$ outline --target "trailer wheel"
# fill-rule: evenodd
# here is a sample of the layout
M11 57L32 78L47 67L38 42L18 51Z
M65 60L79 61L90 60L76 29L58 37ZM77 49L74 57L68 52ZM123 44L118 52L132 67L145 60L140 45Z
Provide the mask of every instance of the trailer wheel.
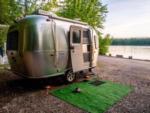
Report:
M76 78L75 72L74 74L72 70L69 71L67 71L65 75L65 80L70 83L74 81Z

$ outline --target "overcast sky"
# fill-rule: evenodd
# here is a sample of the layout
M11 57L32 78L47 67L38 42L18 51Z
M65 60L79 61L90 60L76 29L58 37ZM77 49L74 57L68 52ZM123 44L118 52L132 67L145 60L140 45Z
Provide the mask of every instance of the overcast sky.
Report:
M121 38L124 37L128 38L129 37L150 37L150 0L102 0L103 4L107 4L108 5L108 9L109 13L107 15L106 21L104 25L105 27L103 31L104 34L109 33L113 36L117 38L117 37Z

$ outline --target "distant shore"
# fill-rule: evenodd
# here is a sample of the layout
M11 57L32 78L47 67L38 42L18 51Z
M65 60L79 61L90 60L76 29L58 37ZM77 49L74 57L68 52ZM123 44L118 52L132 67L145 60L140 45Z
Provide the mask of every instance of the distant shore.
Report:
M110 57L123 59L136 60L141 61L145 61L150 62L150 60L138 59L132 57L132 58L121 57L119 56L115 56L103 55L98 55L101 56Z
M138 60L146 61L150 61L150 46L127 46L121 45L123 46L110 46L109 48L109 52L106 54L109 56L114 56L112 57L116 56L114 57L124 58Z

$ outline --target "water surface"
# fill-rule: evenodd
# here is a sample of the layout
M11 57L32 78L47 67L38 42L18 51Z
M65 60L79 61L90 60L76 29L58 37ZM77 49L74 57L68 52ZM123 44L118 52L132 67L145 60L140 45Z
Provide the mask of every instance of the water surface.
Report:
M128 58L130 56L132 56L133 59L149 60L150 60L150 46L111 46L110 45L108 54L111 54L113 56L119 55L123 55L123 57Z

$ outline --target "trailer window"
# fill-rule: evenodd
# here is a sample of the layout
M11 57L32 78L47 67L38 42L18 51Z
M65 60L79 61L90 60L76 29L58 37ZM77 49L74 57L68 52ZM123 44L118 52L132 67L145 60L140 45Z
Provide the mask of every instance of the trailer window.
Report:
M79 30L74 30L73 33L73 43L81 43L81 31Z
M89 29L85 29L84 31L83 29L83 43L86 44L90 44L90 30Z
M7 36L7 50L18 50L18 31L11 31L13 32L9 32Z

